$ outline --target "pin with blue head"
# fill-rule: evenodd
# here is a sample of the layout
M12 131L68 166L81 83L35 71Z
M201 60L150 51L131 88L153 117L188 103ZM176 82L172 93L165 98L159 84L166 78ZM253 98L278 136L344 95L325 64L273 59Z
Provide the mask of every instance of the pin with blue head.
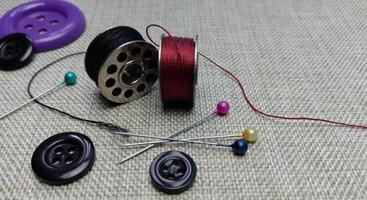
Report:
M234 143L230 145L231 144L226 144L218 143L217 146L229 148L232 148L233 153L236 155L241 156L245 155L245 154L248 149L248 142L246 140L242 139L239 139L234 142Z
M2 119L14 112L30 103L39 98L44 96L50 92L57 89L61 86L65 84L66 85L75 85L77 82L77 76L74 72L68 71L64 76L64 80L60 83L56 85L44 92L35 97L20 105L6 113L0 117L0 119Z
M248 143L247 141L243 139L238 139L240 140L236 140L231 146L234 154L237 155L241 156L245 155L245 154L248 149Z
M245 155L246 152L248 148L248 143L247 141L243 139L238 139L240 140L236 140L232 145L228 145L222 144L219 146L227 147L231 147L233 151L234 154L237 155L241 156ZM230 104L226 101L220 101L217 105L216 113L221 116L227 115L230 109Z

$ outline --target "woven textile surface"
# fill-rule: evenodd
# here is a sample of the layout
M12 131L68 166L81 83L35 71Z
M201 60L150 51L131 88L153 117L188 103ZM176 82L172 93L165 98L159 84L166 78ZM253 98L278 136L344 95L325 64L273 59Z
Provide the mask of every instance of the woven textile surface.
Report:
M199 145L161 145L121 165L114 163L138 149L120 149L119 144L142 141L138 139L119 137L95 126L74 120L46 109L34 103L0 121L0 199L218 199L366 199L367 187L367 135L365 130L348 128L309 122L291 122L265 118L251 111L240 94L240 90L231 79L205 60L200 59L195 109L190 112L162 110L158 83L149 94L133 102L118 106L109 106L103 99L94 83L87 75L84 69L84 55L67 59L43 72L37 78L32 86L32 93L38 94L58 83L66 71L73 70L79 75L78 85L63 88L43 98L42 102L81 117L115 123L132 131L157 136L165 136L212 111L216 103L223 98L232 104L231 113L225 117L215 117L179 137L227 135L241 131L245 127L259 128L262 136L256 144L251 145L245 157L236 157L228 150ZM87 28L81 37L73 43L63 48L49 52L37 54L33 62L24 68L10 72L0 71L0 113L4 113L28 99L26 87L32 75L46 64L68 54L85 50L93 38L99 33L113 26L126 25L136 28L145 38L145 27L153 22L165 27L177 36L193 37L199 34L199 50L227 68L239 77L254 104L264 111L279 115L317 117L358 124L367 124L366 112L367 100L367 31L367 2L356 0L349 1L329 0L232 0L228 1L174 0L155 1L149 0L83 0L70 0L84 12L87 22ZM83 178L71 184L63 186L50 186L38 181L31 168L31 156L38 144L51 135L65 131L76 131L86 134L93 140L96 150L96 161L91 171ZM198 170L194 186L180 195L169 196L156 190L150 183L149 166L154 157L160 153L169 150L179 150L187 153L195 160ZM1 0L0 15L26 0ZM152 37L158 40L161 33L158 29L152 29ZM220 140L229 143L233 140Z

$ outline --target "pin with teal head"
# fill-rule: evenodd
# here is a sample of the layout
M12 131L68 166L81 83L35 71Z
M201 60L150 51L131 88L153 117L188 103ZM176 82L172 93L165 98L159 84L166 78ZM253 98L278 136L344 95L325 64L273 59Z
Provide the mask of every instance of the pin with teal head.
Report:
M0 117L0 120L11 114L16 111L32 102L37 99L38 99L55 90L60 88L61 86L68 85L75 85L77 82L77 76L74 72L68 71L64 76L64 80L62 81L58 84L44 92L31 99L24 103L18 106L10 111L6 113Z
M77 82L77 75L73 72L70 71L68 72L64 75L64 81L66 85L75 85Z

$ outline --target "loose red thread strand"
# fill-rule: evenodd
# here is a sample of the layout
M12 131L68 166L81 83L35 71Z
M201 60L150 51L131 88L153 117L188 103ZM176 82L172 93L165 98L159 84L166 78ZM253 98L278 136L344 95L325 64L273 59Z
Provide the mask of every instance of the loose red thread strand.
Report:
M343 126L347 127L356 128L367 129L367 126L347 123L341 122L325 119L320 118L304 117L292 117L275 115L264 112L254 106L252 102L250 100L246 93L243 85L239 79L232 73L216 62L212 60L212 59L200 52L198 52L199 55L217 67L228 75L232 78L234 79L234 80L240 88L243 96L245 100L248 105L254 112L264 116L267 117L285 120L309 121L320 122ZM150 41L157 46L159 46L158 44L153 41L149 34L149 30L151 27L155 27L159 28L164 31L167 35L171 36L170 32L168 31L163 27L157 24L152 24L146 27L146 34Z

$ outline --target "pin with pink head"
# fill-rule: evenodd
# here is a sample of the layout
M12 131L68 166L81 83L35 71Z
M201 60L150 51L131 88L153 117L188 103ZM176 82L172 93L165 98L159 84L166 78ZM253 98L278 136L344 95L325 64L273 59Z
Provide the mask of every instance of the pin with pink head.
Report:
M220 101L217 105L215 113L216 113L221 116L223 116L227 114L229 112L230 108L230 104L226 101Z

